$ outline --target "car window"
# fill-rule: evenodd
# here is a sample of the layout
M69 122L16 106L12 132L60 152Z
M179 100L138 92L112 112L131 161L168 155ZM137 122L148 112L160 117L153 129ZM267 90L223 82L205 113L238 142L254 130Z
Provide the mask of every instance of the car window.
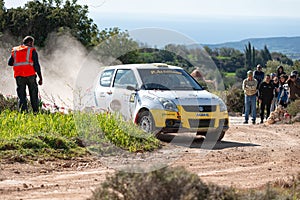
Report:
M142 89L151 90L155 89L164 90L202 90L202 88L188 73L183 70L179 69L169 69L165 68L167 69L138 69L138 71L143 82Z
M102 73L100 79L100 85L104 87L110 87L114 71L114 69L110 69L112 70L107 70Z
M136 77L135 76L132 70L128 69L120 69L118 70L117 70L114 82L113 87L122 88L126 88L128 86L136 87L137 83Z

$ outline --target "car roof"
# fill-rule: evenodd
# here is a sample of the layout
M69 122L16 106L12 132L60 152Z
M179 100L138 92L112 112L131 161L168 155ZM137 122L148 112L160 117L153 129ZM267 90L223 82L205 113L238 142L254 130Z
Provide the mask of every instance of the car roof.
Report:
M105 67L105 70L110 69L117 69L121 68L132 69L162 69L183 69L180 67L176 66L168 65L164 63L144 63L142 64L129 64L117 65Z

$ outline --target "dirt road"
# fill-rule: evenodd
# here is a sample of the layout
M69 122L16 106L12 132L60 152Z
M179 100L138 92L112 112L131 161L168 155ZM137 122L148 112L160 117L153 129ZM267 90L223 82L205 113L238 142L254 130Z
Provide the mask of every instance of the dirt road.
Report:
M279 182L287 180L293 176L300 172L300 123L290 125L278 124L266 126L262 124L252 125L241 125L242 118L231 118L231 126L221 143L216 144L212 150L200 148L203 143L203 139L196 139L189 148L185 148L183 155L170 165L175 166L183 166L190 171L197 174L206 182L210 182L226 186L233 186L239 188L254 188L259 187L269 182ZM96 158L77 158L77 159L66 161L37 161L28 164L0 162L0 195L1 199L44 199L85 199L91 196L92 192L100 183L104 181L106 176L114 172L114 170L107 167Z

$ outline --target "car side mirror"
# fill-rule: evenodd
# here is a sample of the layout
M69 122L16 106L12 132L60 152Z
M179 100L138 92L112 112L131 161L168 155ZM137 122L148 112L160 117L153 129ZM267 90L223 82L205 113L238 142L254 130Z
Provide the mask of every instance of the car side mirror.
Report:
M208 87L205 85L204 87L202 84L202 87L203 89L208 91Z

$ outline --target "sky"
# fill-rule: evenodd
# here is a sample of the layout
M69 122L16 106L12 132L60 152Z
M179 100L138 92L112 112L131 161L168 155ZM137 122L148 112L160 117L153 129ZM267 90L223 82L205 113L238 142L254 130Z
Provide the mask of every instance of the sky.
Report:
M149 27L173 30L190 38L198 43L207 44L212 44L235 41L250 38L293 36L300 36L300 1L298 0L150 0L76 0L80 4L89 5L89 17L93 19L100 29L115 27L130 31ZM4 0L6 8L23 6L28 0Z

